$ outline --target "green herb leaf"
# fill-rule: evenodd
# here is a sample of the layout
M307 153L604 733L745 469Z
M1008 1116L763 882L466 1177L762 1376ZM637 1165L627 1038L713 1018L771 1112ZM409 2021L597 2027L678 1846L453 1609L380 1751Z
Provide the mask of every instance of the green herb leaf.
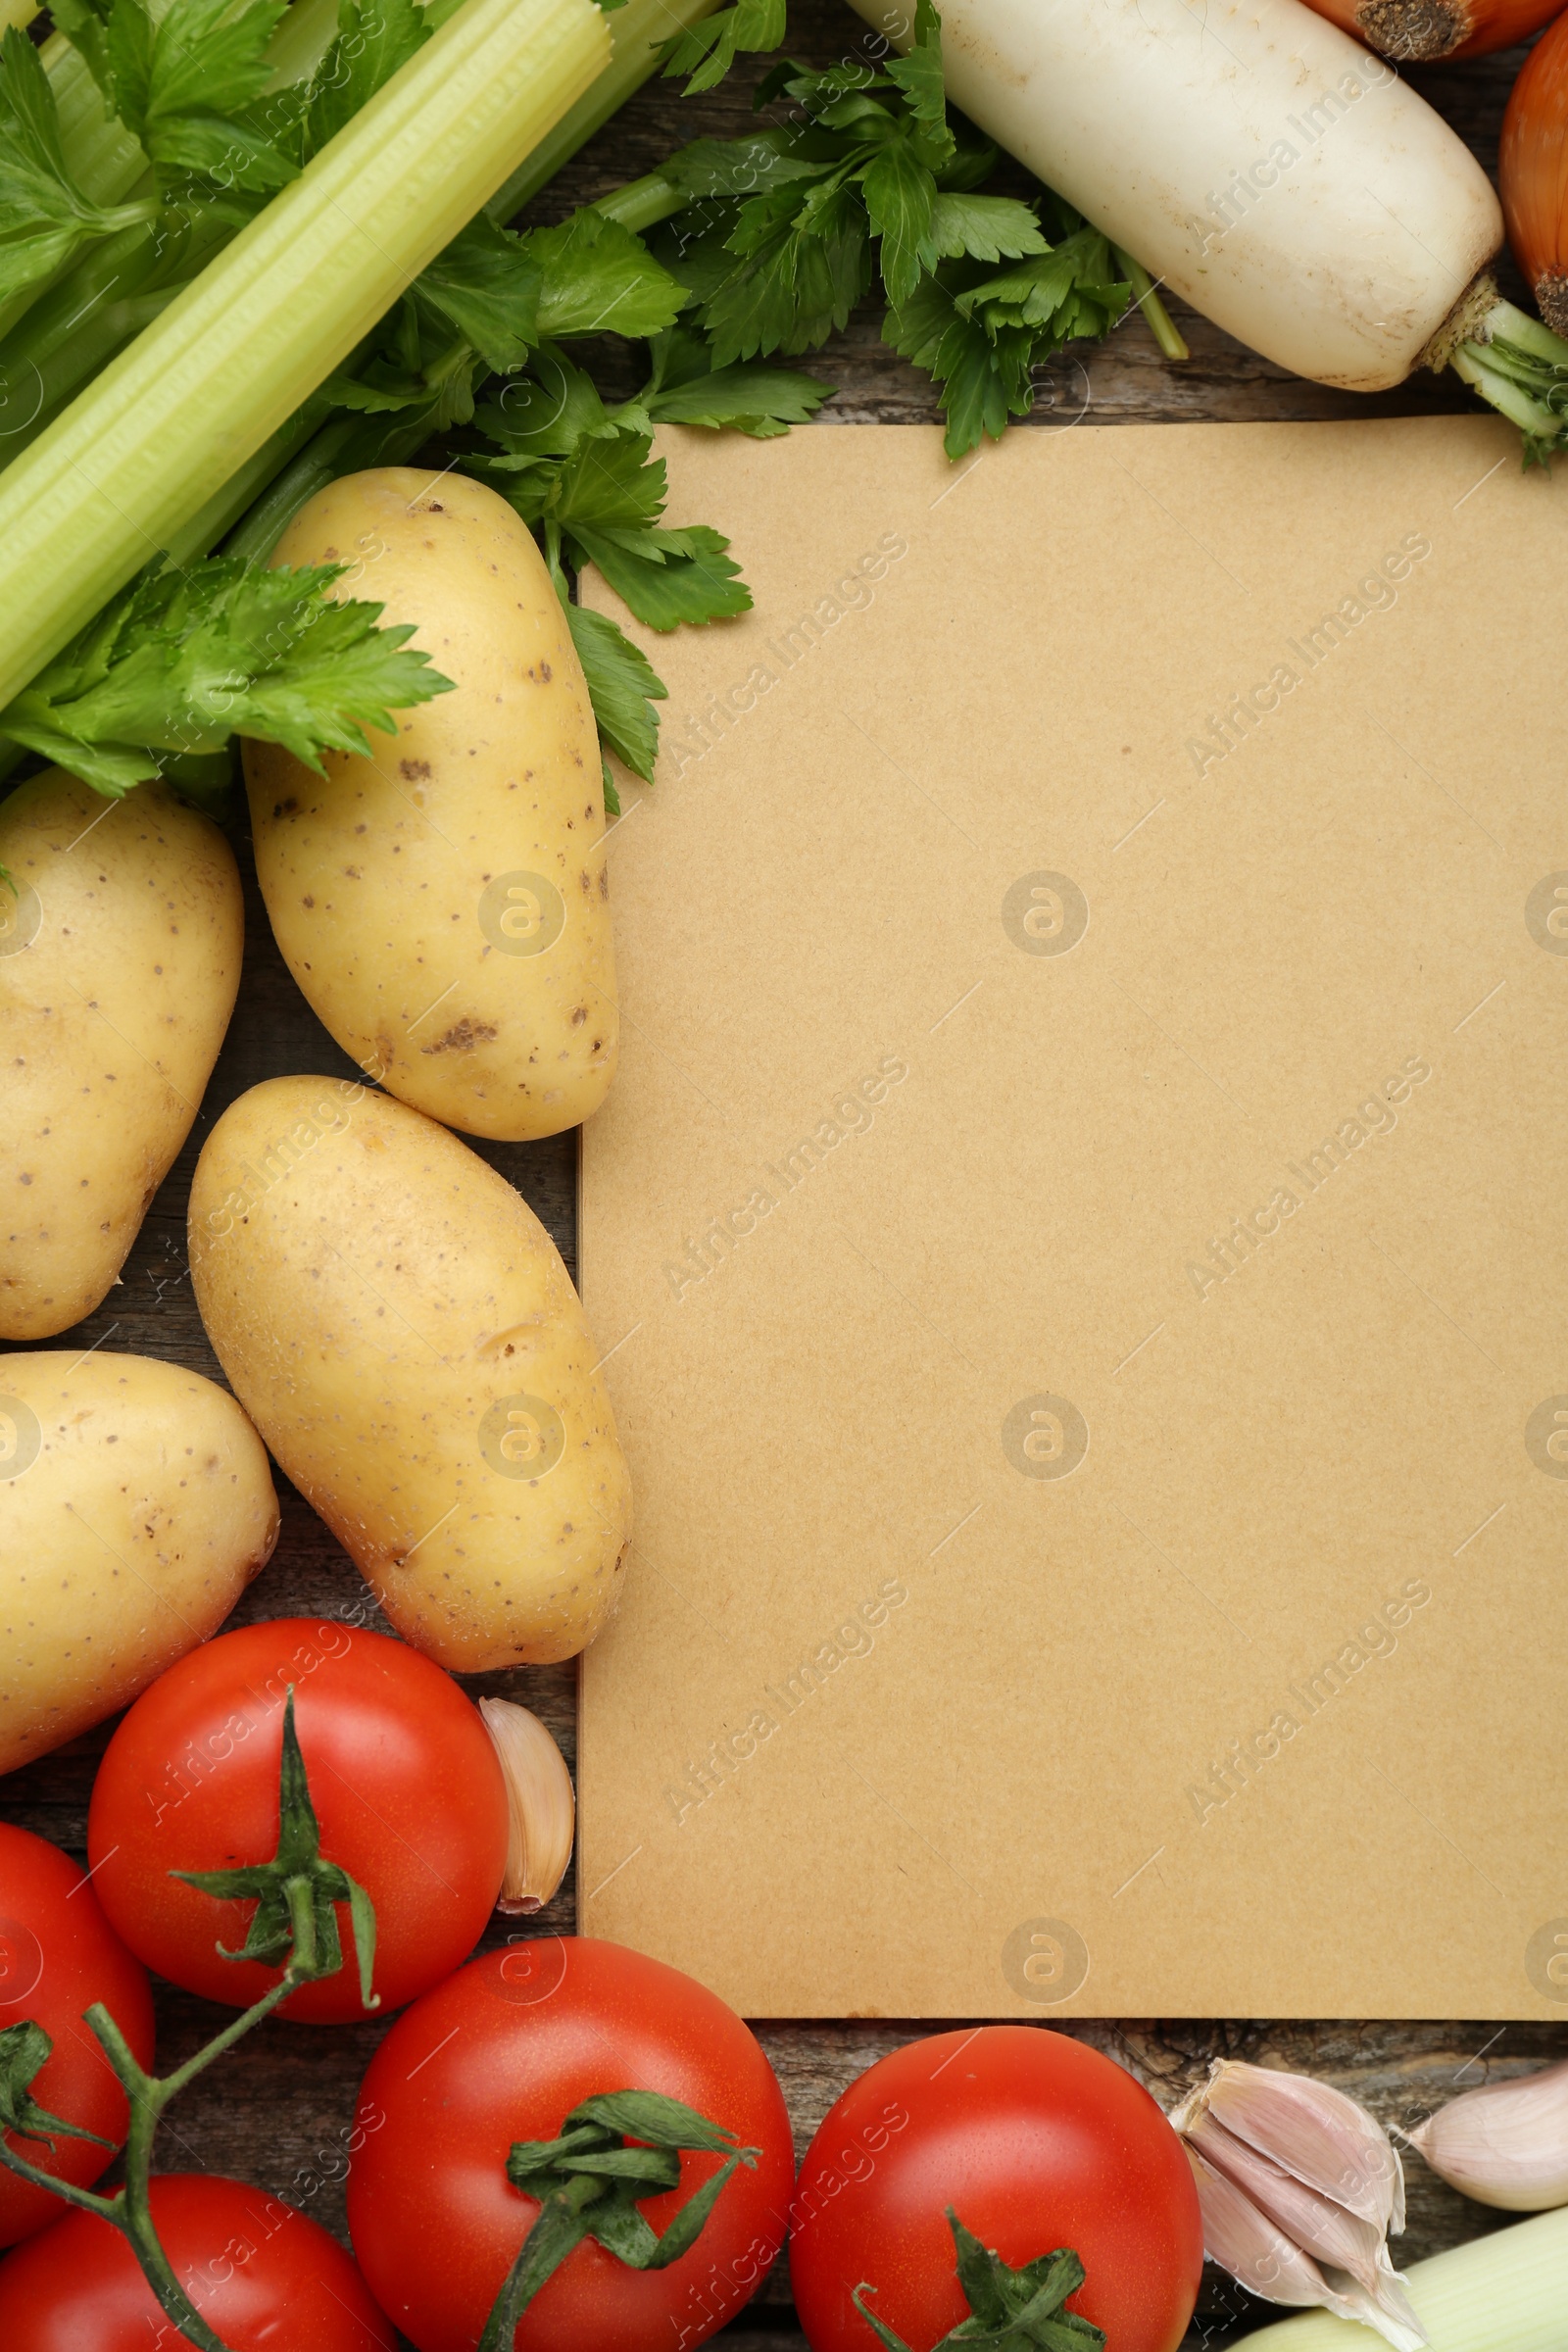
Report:
M739 577L739 566L725 554L729 541L705 525L676 532L609 533L578 526L570 532L572 558L579 564L591 561L641 622L665 633L681 625L736 616L752 608L751 594Z
M900 138L887 143L859 174L871 227L881 238L880 268L889 303L896 307L911 296L923 270L934 269L938 256L932 233L937 191L933 174L916 154L910 140Z
M545 279L544 268L528 241L498 226L481 213L428 265L416 282L420 296L437 307L462 333L490 368L501 372L518 367L539 339L539 314Z
M714 369L711 349L705 338L678 324L651 343L652 376L636 404L651 422L669 422L715 429L728 427L758 438L773 437L809 418L832 394L832 387L803 372L748 362Z
M940 192L932 208L930 238L939 257L956 260L966 255L985 262L1050 253L1051 248L1030 206L1014 199L967 193Z
M0 2133L12 2132L53 2148L56 2136L87 2140L107 2149L116 2143L49 2113L31 2097L30 2085L50 2056L53 2045L49 2034L33 2021L27 2020L0 2032Z
M86 196L71 172L64 154L56 102L36 46L22 30L8 25L0 42L0 302L51 273L88 239L105 236L147 217L147 206L99 207Z
M634 234L603 215L584 207L557 227L534 229L523 242L544 275L537 321L540 335L547 340L611 332L633 338L647 338L672 323L686 299L685 289L658 263Z
M632 773L651 783L657 755L660 720L654 702L666 700L668 691L639 649L632 645L613 619L573 603L565 608L572 639L585 675L601 741Z
M739 258L703 307L702 319L711 338L715 368L775 351L793 354L816 347L843 325L870 283L866 219L856 190L824 181L811 186L803 200L790 188L745 202L727 244Z
M735 4L677 35L669 44L663 73L666 77L688 73L690 76L684 94L688 97L713 87L726 76L737 53L768 52L780 46L786 34L787 0L735 0Z
M295 175L296 166L244 112L266 87L271 72L265 53L287 0L249 0L236 14L232 0L174 0L156 23L142 0L112 0L104 47L110 103L158 166L191 172L238 188L267 191Z
M885 71L905 94L914 122L924 134L930 161L935 163L954 153L954 139L947 122L940 17L931 0L916 0L913 43L906 56L889 58Z
M171 766L171 757L215 754L237 732L282 744L319 773L322 751L368 752L367 727L395 732L394 712L451 689L423 654L407 648L412 626L378 629L380 605L331 599L328 592L344 565L252 570L238 558L215 558L188 570L146 573L118 598L0 713L0 734L54 758L105 794L117 795Z
M335 135L433 33L424 8L416 0L341 0L338 35L317 69L309 87L305 155L314 156Z
M1036 337L1029 329L991 331L983 321L958 311L949 280L955 266L943 265L935 274L923 278L909 302L886 318L883 339L937 380L948 422L944 449L953 460L978 445L983 434L1000 439L1009 416L1027 416L1034 402L1030 374Z
M694 197L746 197L795 181L817 178L833 169L832 161L813 160L802 152L796 135L790 128L760 131L728 141L702 139L690 143L660 167L660 174Z

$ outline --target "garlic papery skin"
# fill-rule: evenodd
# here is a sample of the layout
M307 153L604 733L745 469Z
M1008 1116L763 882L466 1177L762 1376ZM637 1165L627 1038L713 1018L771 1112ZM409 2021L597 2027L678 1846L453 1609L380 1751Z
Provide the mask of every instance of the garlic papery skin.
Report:
M1466 2091L1405 2135L1438 2177L1476 2201L1510 2212L1540 2212L1568 2204L1568 2061L1561 2061L1537 2073Z
M1213 2061L1207 2082L1195 2092L1171 2120L1179 2132L1198 2111L1205 2108L1227 2131L1308 2186L1370 2223L1380 2231L1401 2232L1404 2225L1404 2183L1399 2158L1385 2131L1368 2111L1344 2092L1313 2079L1229 2060Z
M526 1708L510 1700L480 1699L479 1708L498 1756L508 1789L510 1829L506 1870L497 1907L503 1914L524 1914L538 1911L556 1893L570 1860L575 1827L575 1798L569 1772L561 1751L546 1726Z

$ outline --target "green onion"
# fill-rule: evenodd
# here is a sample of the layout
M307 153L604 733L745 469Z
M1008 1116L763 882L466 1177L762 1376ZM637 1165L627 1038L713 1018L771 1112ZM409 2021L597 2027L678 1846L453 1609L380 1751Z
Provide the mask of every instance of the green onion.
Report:
M0 704L6 703L267 442L583 94L610 60L610 30L592 0L469 0L339 134L0 477Z

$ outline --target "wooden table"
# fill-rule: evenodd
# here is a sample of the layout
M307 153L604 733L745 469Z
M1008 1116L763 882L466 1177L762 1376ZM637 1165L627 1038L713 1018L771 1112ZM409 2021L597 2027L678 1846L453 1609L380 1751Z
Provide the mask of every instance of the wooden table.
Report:
M1126 2063L1168 2104L1221 2053L1319 2074L1363 2098L1389 2125L1408 2125L1460 2089L1568 2054L1568 2030L1550 2025L1075 2021L1066 2028ZM346 2238L342 2184L356 2086L386 2025L306 2030L270 2022L182 2097L161 2140L162 2167L234 2173L291 2200ZM248 865L247 953L241 1000L195 1134L158 1196L118 1289L71 1340L183 1361L221 1379L190 1295L184 1210L196 1150L211 1121L245 1088L277 1072L351 1073L294 987L275 949ZM1100 347L1080 346L1092 422L1322 417L1460 411L1471 404L1456 380L1427 376L1370 402L1290 377L1176 306L1193 357L1180 368L1165 364L1136 317ZM689 104L657 81L630 103L535 203L529 218L548 220L652 168L687 137L737 133L750 120L751 72L739 72L724 89ZM274 1560L235 1612L236 1624L298 1612L380 1622L354 1570L315 1514L278 1477L284 1526ZM929 2024L808 2021L758 2028L787 2094L800 2153L835 2096L865 2066ZM865 312L808 364L841 388L821 421L932 421L930 384L880 344L878 316ZM5 1815L81 1854L90 1781L107 1734L99 1732L11 1777L4 1790ZM1458 68L1409 75L1494 172L1497 134L1519 52ZM575 1269L575 1136L530 1147L477 1147L528 1199ZM1504 2221L1444 2187L1413 2155L1409 2161L1410 2219L1398 2257L1413 2261ZM520 1697L549 1722L570 1760L574 1746L574 1669L566 1666L473 1678L473 1690ZM729 2352L782 2352L800 2345L782 2264L743 2319L719 2339ZM846 52L863 28L839 0L793 0L790 52L821 65ZM1222 2343L1278 2315L1209 2271L1191 2344ZM220 2014L201 2001L159 1987L160 2062L172 2066L218 2029ZM572 1932L575 1895L571 1877L536 1924L543 1934ZM1061 384L1081 406L1083 379L1064 364ZM625 369L624 354L610 353L611 381ZM1027 191L1023 173L994 183Z

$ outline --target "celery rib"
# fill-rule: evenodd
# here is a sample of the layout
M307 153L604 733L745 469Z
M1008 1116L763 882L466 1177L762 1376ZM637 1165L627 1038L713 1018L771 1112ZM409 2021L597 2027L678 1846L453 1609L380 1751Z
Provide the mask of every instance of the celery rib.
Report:
M610 60L610 30L592 0L469 0L331 142L0 477L0 705L8 700L248 462L587 90Z

